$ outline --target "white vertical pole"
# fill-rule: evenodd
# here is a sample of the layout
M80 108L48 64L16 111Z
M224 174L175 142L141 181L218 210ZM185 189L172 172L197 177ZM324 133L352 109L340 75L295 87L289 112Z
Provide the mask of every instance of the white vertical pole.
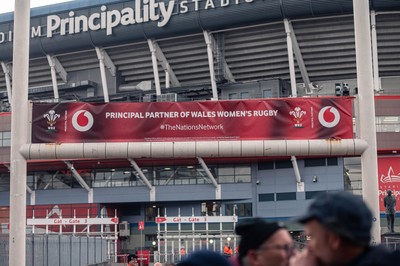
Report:
M16 265L20 266L25 265L26 251L26 178L27 165L26 160L19 152L21 146L27 143L28 137L28 95L29 73L29 48L30 6L30 0L15 0L14 27L13 60L13 85L14 95L18 97L12 97L11 134L11 158L10 181L10 224L9 247L9 265Z
M373 66L373 70L374 90L379 93L380 87L379 69L378 56L377 35L376 28L376 14L374 10L372 10L371 13L371 28L372 48Z
M141 249L140 249L141 251L140 266L143 266L143 257L144 259L143 254L143 230L140 230L141 234L141 242L140 246L141 244Z
M369 0L353 0L354 14L355 39L356 51L357 80L359 104L360 138L364 140L368 143L368 147L361 157L362 183L363 198L372 211L373 215L372 243L380 243L380 218L379 205L378 184L377 153L375 115L372 61L370 24L369 7Z

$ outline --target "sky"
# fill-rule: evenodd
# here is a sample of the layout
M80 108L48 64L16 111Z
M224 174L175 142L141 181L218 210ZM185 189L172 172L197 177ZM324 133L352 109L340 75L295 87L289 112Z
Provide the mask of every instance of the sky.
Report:
M59 3L64 2L73 1L71 0L31 0L30 2L31 8L36 7L42 6ZM0 0L0 14L14 11L15 0Z

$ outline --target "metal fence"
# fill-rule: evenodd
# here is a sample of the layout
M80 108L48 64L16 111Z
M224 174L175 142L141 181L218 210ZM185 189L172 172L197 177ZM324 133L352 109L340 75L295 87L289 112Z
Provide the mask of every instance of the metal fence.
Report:
M390 249L396 250L400 250L400 236L385 236L384 239L385 240L381 243L383 244Z
M82 266L90 264L94 264L108 261L106 249L113 245L107 245L107 240L103 239L100 237L93 237L65 235L27 235L26 240L26 266ZM0 266L9 266L9 235L0 235Z

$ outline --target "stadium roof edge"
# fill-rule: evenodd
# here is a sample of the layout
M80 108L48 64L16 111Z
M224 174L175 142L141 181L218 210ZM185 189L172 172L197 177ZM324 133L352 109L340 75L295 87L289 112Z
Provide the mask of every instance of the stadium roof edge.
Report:
M31 17L41 16L59 12L73 9L86 8L100 5L105 4L109 5L110 4L121 2L127 2L124 0L84 0L86 1L78 0L66 2L61 3L46 5L47 6L36 7L31 9ZM0 14L0 21L5 22L14 20L14 12L10 12L6 13Z

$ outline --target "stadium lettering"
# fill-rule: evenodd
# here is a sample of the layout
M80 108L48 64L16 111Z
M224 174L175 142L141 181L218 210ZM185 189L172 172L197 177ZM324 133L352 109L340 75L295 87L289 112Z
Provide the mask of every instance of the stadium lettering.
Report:
M133 7L124 7L122 10L116 9L109 10L105 4L100 7L100 12L87 15L79 15L74 11L70 11L66 17L61 17L57 15L51 15L47 16L46 30L42 31L41 25L31 27L31 38L40 37L44 37L51 38L55 35L59 35L63 36L69 34L76 34L90 31L105 30L106 35L112 35L114 28L121 25L124 26L149 22L157 22L157 27L163 27L168 24L173 14L184 14L190 11L196 11L227 7L231 5L249 4L255 1L253 0L170 0L166 2L161 0L138 0L134 2ZM0 44L13 41L13 30L0 32Z
M124 25L124 26L152 21L158 21L157 26L162 27L166 25L172 16L175 0L171 0L167 3L163 2L157 2L154 0L145 0L143 1L135 1L135 8L126 7L120 11L118 10L107 10L106 6L101 6L101 13L94 13L88 17L83 15L75 16L75 12L71 11L69 13L69 17L63 19L56 15L47 16L47 37L52 37L55 32L60 32L61 35L71 34L85 32L92 30L106 29L106 35L111 35L113 32L113 28L119 25Z

